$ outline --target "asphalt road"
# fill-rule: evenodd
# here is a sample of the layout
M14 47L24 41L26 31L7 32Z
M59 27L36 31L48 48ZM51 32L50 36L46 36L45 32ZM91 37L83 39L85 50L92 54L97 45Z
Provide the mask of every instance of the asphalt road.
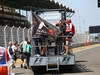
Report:
M34 74L37 75L100 75L100 47L95 47L95 48L84 50L86 51L79 52L75 54L76 56L76 64L72 69L72 66L70 70L64 69L64 71L63 72L59 72L58 74L58 72L46 73ZM15 75L34 75L31 70L16 68L12 71L15 72Z

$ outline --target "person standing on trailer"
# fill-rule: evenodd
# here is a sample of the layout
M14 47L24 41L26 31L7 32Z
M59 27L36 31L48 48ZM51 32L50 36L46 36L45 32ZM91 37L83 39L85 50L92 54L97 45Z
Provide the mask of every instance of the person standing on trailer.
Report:
M57 27L61 32L59 36L64 36L64 34L66 31L66 24L65 20L60 19L62 20L58 21L60 22L56 24ZM62 46L60 45L63 45L63 42L65 46L64 39L66 37L58 37L56 41L56 42L60 49L59 48L59 53L60 55L64 54L65 50L66 49L62 50ZM55 54L57 54L57 51L55 51ZM56 50L57 50L57 49L56 48Z
M68 37L65 38L66 43L65 48L65 55L66 53L71 54L73 52L70 50L70 46L72 41L72 37L74 36L75 32L75 27L71 20L72 19L67 19L66 22L66 30L64 34L64 35Z

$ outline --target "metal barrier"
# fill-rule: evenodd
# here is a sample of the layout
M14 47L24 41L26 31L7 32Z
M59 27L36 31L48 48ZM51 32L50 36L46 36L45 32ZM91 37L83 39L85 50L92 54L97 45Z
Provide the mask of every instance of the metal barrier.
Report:
M5 26L0 25L0 46L7 47L8 46L8 42L11 41L15 41L19 43L23 41L24 40L26 39L24 38L28 38L29 41L30 39L30 35L29 37L30 33L30 27L29 29L25 27L26 28L17 27L13 26L11 27L7 25Z

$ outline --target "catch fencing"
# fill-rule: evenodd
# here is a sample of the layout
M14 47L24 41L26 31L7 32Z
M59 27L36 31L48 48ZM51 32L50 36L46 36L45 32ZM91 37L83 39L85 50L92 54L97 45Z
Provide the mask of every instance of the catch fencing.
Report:
M29 28L24 27L24 28L12 26L13 27L7 26L9 25L4 26L0 25L0 46L7 47L8 45L9 40L10 41L14 41L18 42L18 44L24 40L25 40L26 37L28 39L29 41L31 37L29 36L30 34L31 29Z
M22 42L24 40L26 39L24 38L29 38L27 39L31 41L31 28L28 28L24 27L24 28L12 26L13 27L7 26L9 25L4 26L0 25L0 46L7 47L8 46L8 42L10 41L14 41L18 42L19 45L21 41ZM89 41L92 39L88 36L90 35L84 34L75 34L75 36L73 38L73 45L76 45L74 46L79 45L89 42L93 42L94 41Z

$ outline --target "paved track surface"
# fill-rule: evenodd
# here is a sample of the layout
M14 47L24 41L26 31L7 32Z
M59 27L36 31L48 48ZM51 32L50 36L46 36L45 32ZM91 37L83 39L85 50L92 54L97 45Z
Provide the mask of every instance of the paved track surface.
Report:
M41 74L42 73L38 74L33 74L31 70L27 69L25 69L17 68L13 69L13 71L15 74L16 75L100 75L100 46L97 47L97 46L89 48L87 47L86 49L85 47L83 51L79 51L78 49L78 53L75 53L76 57L76 64L72 69L72 66L70 70L65 69L62 71L58 73L59 72L55 72L45 73L45 72Z

